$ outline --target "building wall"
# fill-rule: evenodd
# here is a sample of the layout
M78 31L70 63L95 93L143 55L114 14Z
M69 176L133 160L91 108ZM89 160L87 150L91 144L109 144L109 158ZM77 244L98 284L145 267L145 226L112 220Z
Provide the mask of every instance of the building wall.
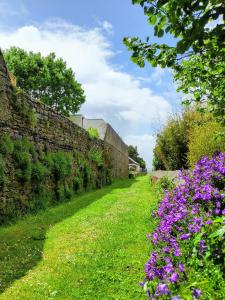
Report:
M11 85L5 64L0 51L0 135L7 133L15 140L25 137L37 147L43 151L63 151L67 152L72 151L76 151L84 156L88 158L88 154L91 149L95 148L102 152L105 160L105 167L111 170L113 178L123 178L128 176L128 159L127 150L124 146L124 150L122 153L116 143L115 148L110 142L113 137L103 140L91 140L86 130L72 122L72 121L58 113L49 107L23 93L17 93ZM16 181L15 174L11 174L10 163L5 162L6 168L5 172L10 180L7 180L3 190L0 193L0 214L2 209L6 208L9 202L17 201L18 188L24 197L24 201L31 196L29 187L20 189Z

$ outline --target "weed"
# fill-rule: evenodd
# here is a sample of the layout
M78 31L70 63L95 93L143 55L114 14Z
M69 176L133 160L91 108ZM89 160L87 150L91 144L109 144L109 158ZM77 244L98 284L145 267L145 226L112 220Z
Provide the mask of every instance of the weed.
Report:
M99 137L99 133L97 129L90 127L90 129L89 127L87 131L88 133L90 138L93 139L98 139Z

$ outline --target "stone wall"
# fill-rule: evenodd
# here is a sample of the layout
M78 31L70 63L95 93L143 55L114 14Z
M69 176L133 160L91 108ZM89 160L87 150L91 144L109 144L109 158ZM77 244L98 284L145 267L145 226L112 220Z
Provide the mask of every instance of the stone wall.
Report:
M128 177L128 156L126 147L123 153L106 141L96 140L91 139L86 131L72 122L68 119L55 111L51 108L21 92L16 91L11 85L4 60L0 52L0 136L4 133L8 134L15 140L25 137L37 148L45 152L54 152L61 151L70 152L75 151L86 157L91 149L95 148L103 153L104 163L104 167L110 170L113 178L124 177ZM17 201L15 196L18 185L14 174L10 174L10 163L6 162L6 168L5 172L9 178L0 194L0 209L7 206L7 201ZM29 193L29 186L26 191L19 191L23 193L25 198L31 196Z

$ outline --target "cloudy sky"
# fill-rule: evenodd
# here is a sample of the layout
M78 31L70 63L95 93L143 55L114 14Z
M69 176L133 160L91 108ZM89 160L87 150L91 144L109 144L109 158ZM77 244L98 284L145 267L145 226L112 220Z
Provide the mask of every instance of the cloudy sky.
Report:
M178 104L181 96L176 93L176 88L169 70L147 67L142 70L130 61L130 54L122 43L123 37L128 36L137 36L141 37L150 36L150 40L154 40L152 29L148 24L141 8L131 4L131 0L63 0L41 0L37 1L27 0L0 0L0 48L5 49L11 46L18 46L31 51L40 52L45 55L52 51L64 59L75 72L77 80L82 84L87 99L80 112L87 117L96 118L101 118L110 123L127 144L137 145L139 152L147 162L149 168L151 168L152 156L156 133L162 126L169 114L178 110ZM168 38L168 42L174 42Z

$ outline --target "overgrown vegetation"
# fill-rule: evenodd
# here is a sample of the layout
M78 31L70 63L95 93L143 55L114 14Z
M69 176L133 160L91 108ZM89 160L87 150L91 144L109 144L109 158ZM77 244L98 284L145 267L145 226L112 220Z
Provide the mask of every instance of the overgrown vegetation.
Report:
M52 204L70 199L76 193L95 188L99 188L111 182L109 170L103 157L103 153L96 148L92 148L89 152L86 159L83 154L76 151L72 152L65 152L61 151L51 152L44 152L40 149L37 149L27 138L13 139L7 134L2 134L0 138L0 190L4 190L5 183L8 182L8 188L16 190L15 198L10 201L10 205L3 206L0 213L0 223L4 223L29 212L35 212L41 208L45 208ZM10 170L5 168L6 163L10 163ZM11 186L9 175L14 178ZM8 170L8 175L5 174Z
M202 157L206 155L212 158L215 153L221 152L225 152L225 128L215 121L211 121L206 123L199 126L196 126L190 131L188 148L189 146L188 158L189 166L193 167L197 162Z
M216 122L211 114L204 114L193 108L192 109L184 110L181 115L176 115L169 118L162 132L158 133L156 140L156 145L153 152L154 152L153 165L154 169L169 170L187 169L194 166L194 165L202 156L207 155L211 158L217 151L224 151L224 137L225 131L223 126Z
M98 139L99 137L99 133L97 129L95 128L90 127L90 128L87 129L87 131L89 135L90 138L93 139Z

